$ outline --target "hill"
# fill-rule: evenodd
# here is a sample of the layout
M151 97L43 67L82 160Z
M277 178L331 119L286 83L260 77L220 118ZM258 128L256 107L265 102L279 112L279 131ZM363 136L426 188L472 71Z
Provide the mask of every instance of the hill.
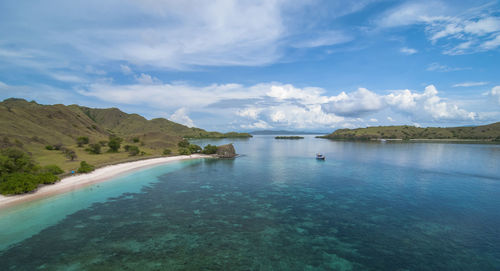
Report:
M352 129L340 129L330 134L320 137L337 140L369 140L390 139L413 140L421 139L426 140L440 139L443 140L467 140L490 141L500 141L500 122L482 126L464 127L451 127L447 128L435 127L422 128L411 126L383 126Z
M10 98L0 102L0 148L16 147L30 153L35 160L42 165L55 164L66 170L78 168L79 161L84 160L97 166L131 160L136 160L140 157L131 157L129 152L121 151L114 153L106 153L107 147L106 143L112 135L123 139L121 146L129 145L137 147L140 151L141 157L149 157L163 155L165 149L169 149L173 155L178 153L178 143L184 138L214 138L237 137L252 137L248 133L229 133L209 132L199 128L192 128L161 118L149 120L139 115L126 113L116 108L100 109L90 108L77 105L66 106L61 104L51 105L42 105L33 101L29 102L23 99ZM86 149L89 145L78 147L76 141L80 137L87 137L90 144L100 144L103 148L101 155L90 154ZM71 161L61 152L46 149L46 146L63 147L74 151L78 158Z

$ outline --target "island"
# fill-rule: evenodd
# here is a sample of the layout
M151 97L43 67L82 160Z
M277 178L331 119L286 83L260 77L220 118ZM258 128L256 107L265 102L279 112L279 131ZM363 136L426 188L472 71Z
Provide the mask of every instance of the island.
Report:
M458 141L492 143L500 143L500 121L493 124L469 127L449 127L445 128L439 127L430 127L424 128L405 125L403 126L382 126L353 129L339 129L330 134L316 137L336 140L361 141L378 140L427 141Z
M293 140L304 139L304 137L300 136L276 136L275 139L282 140L282 139Z

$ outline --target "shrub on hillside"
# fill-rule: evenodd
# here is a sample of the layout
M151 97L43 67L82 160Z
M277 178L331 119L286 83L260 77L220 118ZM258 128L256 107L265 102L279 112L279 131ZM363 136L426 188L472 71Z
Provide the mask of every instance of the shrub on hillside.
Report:
M190 144L189 147L188 147L191 153L200 153L202 150L200 146L195 144Z
M43 173L44 172L47 172L52 174L54 175L58 175L64 173L64 172L59 166L55 165L48 165L42 168Z
M183 148L188 148L190 144L188 140L184 139L182 140L178 143L178 147Z
M63 144L59 143L52 145L54 150L62 150L63 148Z
M125 151L126 151L132 156L138 155L140 152L139 148L136 146L127 145L125 146L124 147Z
M54 150L54 147L51 145L47 145L46 144L45 149L50 150Z
M87 151L92 154L100 154L101 152L101 145L96 143L92 144L89 144L88 148L86 148L86 152Z
M189 149L187 148L179 148L179 154L182 155L191 155L191 153Z
M82 147L84 145L89 143L89 138L86 136L80 136L82 137L78 137L76 140L78 147Z
M92 171L96 168L94 166L89 164L85 161L81 161L80 166L77 171L79 173L87 173Z
M173 152L169 149L164 149L163 154L164 155L169 155Z
M118 152L119 149L123 140L123 139L113 135L111 135L108 142L109 152Z

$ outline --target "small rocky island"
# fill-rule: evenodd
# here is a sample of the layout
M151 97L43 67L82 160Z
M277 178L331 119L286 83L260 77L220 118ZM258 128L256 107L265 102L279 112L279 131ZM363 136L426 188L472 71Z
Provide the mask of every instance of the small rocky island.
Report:
M218 158L233 158L237 156L233 144L225 144L227 145L223 145L217 146L216 154Z
M276 136L275 139L286 139L293 140L304 139L304 137L300 136Z

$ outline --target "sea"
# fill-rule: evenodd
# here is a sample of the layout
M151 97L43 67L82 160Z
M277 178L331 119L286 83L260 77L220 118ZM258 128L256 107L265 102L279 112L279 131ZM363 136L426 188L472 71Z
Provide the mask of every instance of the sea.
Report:
M191 142L201 145L233 143L239 155L236 159L204 159L175 162L122 175L110 180L66 193L0 210L0 270L401 270L500 270L500 144L478 144L393 142L338 142L307 135L302 140L277 140L272 136L256 136L248 139L196 140ZM325 154L326 160L315 160L316 153Z

